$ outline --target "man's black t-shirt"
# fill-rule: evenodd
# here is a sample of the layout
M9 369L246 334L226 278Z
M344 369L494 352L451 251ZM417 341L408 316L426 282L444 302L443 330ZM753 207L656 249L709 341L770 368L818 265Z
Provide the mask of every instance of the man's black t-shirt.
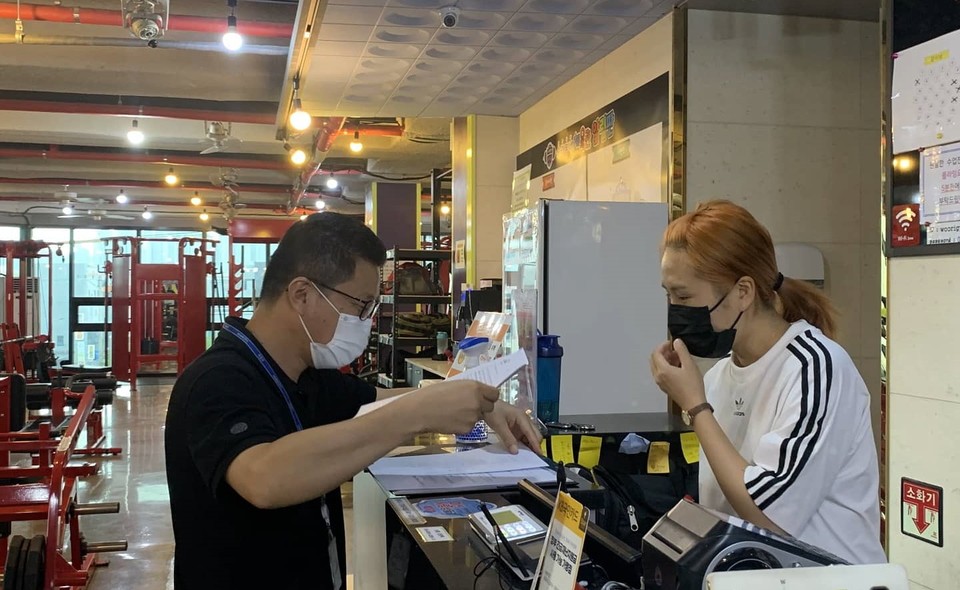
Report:
M289 408L267 372L243 342L223 330L212 347L184 370L174 386L169 403L165 434L166 467L176 545L174 571L176 590L231 588L318 589L332 588L326 529L320 499L283 509L261 510L248 503L225 482L226 467L245 449L296 432ZM336 371L307 369L294 384L264 351L265 356L287 390L304 429L345 420L355 416L360 406L376 399L376 388ZM340 571L346 576L342 503L338 489L325 495L334 534L337 540ZM257 343L239 319L226 320ZM323 464L304 468L324 469Z

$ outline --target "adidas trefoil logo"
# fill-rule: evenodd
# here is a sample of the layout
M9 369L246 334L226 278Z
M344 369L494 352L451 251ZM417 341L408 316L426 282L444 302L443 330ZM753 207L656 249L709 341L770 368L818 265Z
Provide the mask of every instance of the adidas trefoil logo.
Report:
M743 408L745 403L742 397L734 401L735 408L734 415L740 417L744 417L745 413L743 412Z

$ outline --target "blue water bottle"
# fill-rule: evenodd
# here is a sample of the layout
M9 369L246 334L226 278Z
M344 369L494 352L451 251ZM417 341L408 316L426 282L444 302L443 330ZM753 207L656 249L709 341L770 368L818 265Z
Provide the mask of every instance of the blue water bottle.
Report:
M543 422L557 422L559 418L559 403L561 368L561 361L563 354L563 349L558 342L559 336L553 335L539 335L538 340L537 383L537 415Z

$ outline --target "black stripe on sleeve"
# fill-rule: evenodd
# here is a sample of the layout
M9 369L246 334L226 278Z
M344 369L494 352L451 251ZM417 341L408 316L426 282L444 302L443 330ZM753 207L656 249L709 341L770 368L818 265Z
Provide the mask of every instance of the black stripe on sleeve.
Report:
M832 357L824 345L813 336L811 332L806 332L807 341L797 338L800 344L817 359L813 346L817 347L822 354L824 362L824 371L826 375L826 382L822 397L823 407L816 421L816 427L813 437L805 449L798 465L784 484L758 506L763 510L780 497L797 479L809 461L818 443L823 430L823 423L827 415L832 385ZM818 369L815 374L816 378L816 387L819 391L821 386L820 379L820 373Z
M801 363L801 414L789 438L782 442L779 464L776 473L768 471L751 481L748 490L760 509L765 509L789 487L808 460L819 437L822 422L821 411L825 406L823 402L823 385L821 381L821 363L824 359L799 335L787 348ZM809 356L802 353L800 348L807 352Z

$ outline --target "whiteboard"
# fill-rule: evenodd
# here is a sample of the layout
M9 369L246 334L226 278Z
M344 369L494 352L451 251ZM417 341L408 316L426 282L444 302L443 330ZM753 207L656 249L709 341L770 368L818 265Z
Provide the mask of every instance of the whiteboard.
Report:
M894 55L892 98L893 153L897 154L960 140L960 30L950 33L900 52Z
M663 146L662 123L657 123L618 142L603 147L587 156L588 185L587 196L589 201L620 202L662 202Z
M533 203L542 198L564 200L583 201L587 200L587 158L579 158L546 174L532 180L529 192L529 201ZM544 180L548 181L547 187L544 191ZM552 174L552 189L550 185L550 178Z

